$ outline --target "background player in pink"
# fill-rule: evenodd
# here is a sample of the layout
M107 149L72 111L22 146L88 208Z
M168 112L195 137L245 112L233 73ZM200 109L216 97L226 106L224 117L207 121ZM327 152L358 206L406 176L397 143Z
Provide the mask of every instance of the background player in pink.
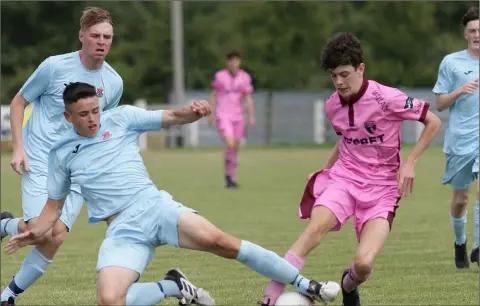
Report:
M429 111L429 103L408 96L398 89L385 86L374 81L364 79L363 52L359 40L351 34L341 34L331 39L327 44L322 55L322 67L330 73L334 85L337 91L326 101L325 109L328 118L339 136L337 143L323 168L310 176L300 205L299 214L302 219L310 219L309 225L287 253L284 258L300 270L304 265L306 257L329 231L339 231L351 216L353 221L359 243L352 264L342 275L343 306L360 306L360 300L357 287L371 275L375 259L389 234L400 197L412 192L414 177L414 167L418 159L439 131L440 119ZM417 143L403 163L400 158L401 136L401 125L404 120L414 120L422 122L425 127ZM266 287L263 305L273 305L285 286L273 281Z
M245 125L243 100L247 109L249 123L250 127L255 125L255 119L252 95L253 90L252 81L250 75L240 68L241 62L241 54L237 51L231 51L226 56L226 68L217 72L212 83L212 92L210 102L213 110L212 114L209 118L209 124L217 124L218 131L225 144L224 155L225 179L227 188L237 188L236 175L238 164L238 154L241 141L245 138Z

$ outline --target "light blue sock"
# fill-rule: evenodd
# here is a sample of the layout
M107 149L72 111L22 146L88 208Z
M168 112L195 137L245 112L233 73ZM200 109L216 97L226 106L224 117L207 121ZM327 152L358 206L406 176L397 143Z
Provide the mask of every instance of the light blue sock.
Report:
M310 281L299 274L299 270L289 263L284 259L273 252L265 249L257 245L247 241L242 241L240 250L237 256L237 260L259 273L275 281L285 284L291 284L297 287L301 292L305 294L308 288Z
M10 296L14 298L18 295L23 292L34 283L37 279L41 277L47 267L52 261L45 258L35 247L26 257L19 271L15 276L8 286L1 294L1 301L7 301Z
M9 236L7 235L13 236L18 234L18 224L22 218L15 218L13 219L4 219L0 221L0 236L2 237Z
M475 204L474 211L474 235L473 248L475 248L479 247L480 243L480 212L479 201L477 200Z
M172 281L168 280L163 280L157 283L152 282L150 283L136 283L129 287L126 299L126 305L155 305L167 297L175 297L180 298L182 297L179 289L176 283Z
M451 222L455 237L455 241L456 245L461 245L465 243L466 243L466 229L465 231L467 220L467 212L463 217L457 218L451 216Z

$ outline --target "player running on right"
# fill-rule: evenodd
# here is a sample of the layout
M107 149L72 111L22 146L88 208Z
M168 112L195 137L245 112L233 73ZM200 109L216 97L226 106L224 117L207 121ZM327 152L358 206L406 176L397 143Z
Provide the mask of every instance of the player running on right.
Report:
M341 283L343 296L343 306L360 306L358 286L370 277L376 257L382 248L389 234L400 197L411 193L413 189L415 163L437 134L441 123L439 118L428 110L430 106L427 102L408 96L398 89L389 87L364 78L363 53L360 42L354 35L348 33L335 36L327 44L323 52L321 66L330 73L334 85L337 91L325 102L326 115L340 138L322 169L310 176L300 206L299 212L301 219L310 219L308 226L286 254L285 259L300 270L304 266L306 257L329 231L339 231L350 217L354 216L354 225L359 243L351 266L343 272ZM417 142L405 161L401 162L401 127L404 120L415 120L421 122L426 126ZM284 285L271 281L265 291L263 305L274 305L279 296L283 291Z
M447 129L446 128L443 150L446 155L446 168L442 183L451 184L453 191L450 213L451 222L455 237L454 247L455 251L455 266L460 269L469 267L466 232L468 198L469 192L469 185L477 178L479 169L479 92L478 88L479 76L479 59L480 55L479 36L479 8L471 7L461 20L464 28L464 36L468 43L467 49L447 55L441 62L438 74L438 78L433 91L436 95L436 107L439 112L448 108L450 112ZM479 192L477 189L477 199L474 212L474 240L470 260L479 263L480 226L479 213Z

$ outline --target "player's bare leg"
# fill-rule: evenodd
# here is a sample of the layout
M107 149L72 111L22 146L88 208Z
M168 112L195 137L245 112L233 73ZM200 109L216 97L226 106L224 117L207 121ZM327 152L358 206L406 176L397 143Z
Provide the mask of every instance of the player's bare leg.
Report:
M41 277L54 257L64 240L67 232L67 228L62 222L58 221L52 230L47 233L37 241L36 248L33 249L31 253L27 255L19 271L7 287L3 291L1 295L2 305L14 305L14 299L32 285L37 279ZM31 228L39 218L31 218L27 224L27 228Z
M460 269L469 267L469 263L467 251L466 225L467 221L467 210L469 195L469 188L461 190L453 190L451 209L450 213L451 215L451 221L455 236L455 241L454 245L455 253L455 263L456 267Z
M235 140L232 136L226 136L224 142L225 140L225 150L224 154L225 154L224 158L225 162L225 188L238 188L238 185L236 181L236 173L238 165L238 153L240 145L239 141Z
M159 303L164 299L168 297L177 297L180 301L180 305L194 303L202 305L214 305L214 301L203 289L199 289L189 281L183 273L177 269L171 269L163 280L157 282L141 283L135 283L139 276L137 272L127 268L116 266L109 266L100 270L97 277L97 305L155 305ZM200 295L202 300L197 297ZM209 299L206 299L207 295Z
M303 268L307 256L312 250L318 246L322 238L339 222L331 210L323 206L315 206L312 210L310 221L307 227L283 258L300 270ZM267 286L265 290L264 300L262 305L274 305L278 297L280 296L284 289L285 285L281 283L272 280Z
M229 259L235 259L261 274L269 278L284 284L291 284L299 289L300 292L308 296L312 299L318 301L330 302L334 300L340 291L340 285L334 282L325 282L321 283L309 280L300 275L299 270L273 252L247 241L243 241L227 234L223 232L207 220L199 215L189 212L183 212L178 219L178 232L179 246L182 248L207 252Z
M342 277L343 306L360 306L360 300L358 290L358 286L367 280L371 276L373 269L375 260L378 254L381 250L390 232L390 225L388 220L381 218L376 218L365 223L361 232L359 244L351 267L345 271Z

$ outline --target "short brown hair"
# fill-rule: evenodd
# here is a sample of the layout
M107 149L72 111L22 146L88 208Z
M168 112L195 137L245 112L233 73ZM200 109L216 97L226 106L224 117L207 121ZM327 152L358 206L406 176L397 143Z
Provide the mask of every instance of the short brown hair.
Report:
M462 24L465 28L470 21L478 20L479 18L479 8L477 7L470 7L462 18Z
M230 59L235 58L241 58L242 56L240 51L236 50L230 50L230 51L226 53L226 58L230 60Z
M113 22L110 13L106 10L96 7L86 7L83 11L80 20L80 28L82 29L86 29L90 27L100 23L107 22L111 24L113 27Z
M329 70L337 68L339 66L350 65L356 68L363 62L363 51L361 47L360 40L351 33L341 33L336 35L328 41L323 51L321 59L321 67L325 70Z

